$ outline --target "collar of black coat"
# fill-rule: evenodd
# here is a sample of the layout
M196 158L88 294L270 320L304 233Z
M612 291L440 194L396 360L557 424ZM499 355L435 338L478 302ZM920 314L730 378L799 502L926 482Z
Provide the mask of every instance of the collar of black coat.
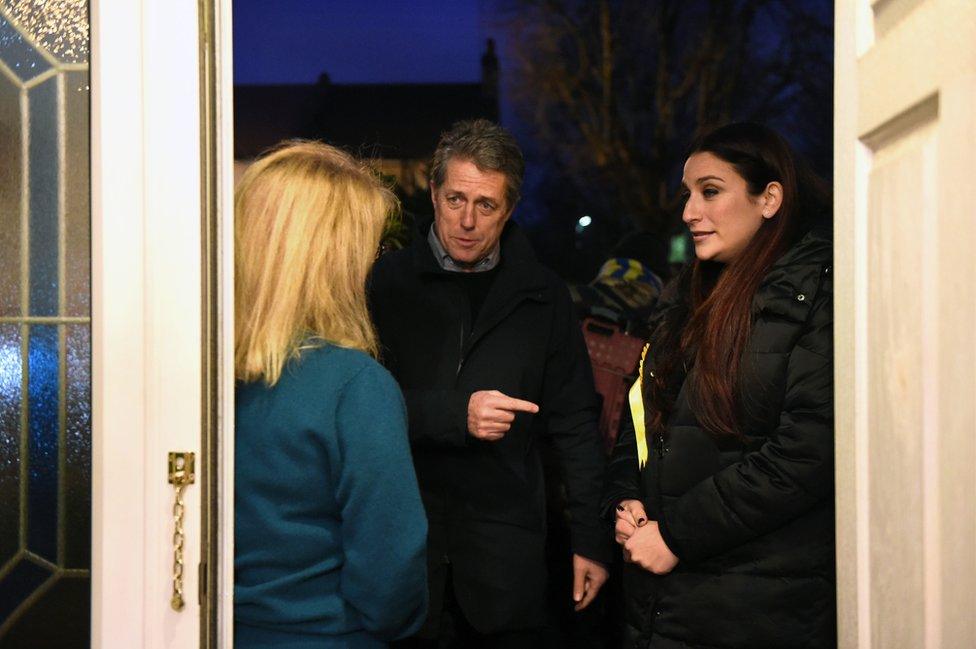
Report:
M523 271L530 269L541 268L524 232L510 219L504 227L500 240L500 252L501 256L500 267L515 267ZM433 218L419 220L411 245L412 258L415 268L419 271L425 273L449 274L453 272L442 268L428 242L427 236L433 223Z
M805 319L819 293L832 271L832 241L829 232L816 229L807 232L772 266L756 291L753 303L753 312L771 312L801 320Z
M494 269L500 261L500 245L496 243L486 256L477 262L470 268L466 270L453 259L446 250L440 240L435 228L432 224L428 230L426 239L431 250L442 269L454 272L467 272L476 273L485 272Z
M497 273L480 312L473 335L468 338L468 347L505 317L524 300L546 302L552 275L537 259L526 236L517 225L510 220L505 226L500 240L501 250L501 260L497 267ZM442 269L425 237L433 220L427 219L419 224L411 245L412 262L418 274L432 278L450 278L458 273Z
M772 311L802 319L809 311L818 290L832 272L832 237L829 230L817 228L807 231L770 269L754 295L752 312ZM663 290L658 302L652 328L672 310L681 309L686 314L680 317L685 318L690 309L691 280L693 264L688 263Z

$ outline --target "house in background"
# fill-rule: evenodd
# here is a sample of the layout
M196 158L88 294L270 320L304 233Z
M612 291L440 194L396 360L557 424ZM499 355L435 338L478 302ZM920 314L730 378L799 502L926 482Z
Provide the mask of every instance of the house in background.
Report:
M499 116L498 63L493 40L489 39L482 60L482 78L480 83L376 84L333 84L325 73L316 84L270 85L238 85L234 87L234 152L236 177L261 153L281 141L293 138L314 139L338 146L372 163L379 172L394 178L405 195L410 196L427 188L426 168L440 134L456 121L464 119L485 118L497 121Z

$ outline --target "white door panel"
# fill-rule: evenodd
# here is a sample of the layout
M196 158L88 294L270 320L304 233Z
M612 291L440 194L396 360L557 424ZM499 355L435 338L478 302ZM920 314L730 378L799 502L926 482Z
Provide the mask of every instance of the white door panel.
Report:
M93 233L96 270L93 283L94 376L95 443L95 476L103 488L95 497L102 514L94 520L93 613L93 647L196 647L199 635L196 569L199 561L199 484L186 489L184 576L185 609L178 612L170 607L173 585L174 488L167 481L167 451L190 451L200 457L200 220L197 7L195 2L158 3L106 0L93 3ZM129 469L115 474L120 463ZM122 392L124 403L114 400Z
M976 340L976 185L970 176L976 162L976 3L966 0L864 0L836 4L835 230L837 279L836 332L838 563L839 634L841 647L976 647L976 626L972 613L976 597Z
M204 399L204 289L207 277L203 240L207 220L206 181L216 182L219 214L232 215L231 172L223 176L219 170L231 161L229 1L217 3L220 57L217 63L217 102L228 100L216 119L216 170L203 163L208 144L203 134L214 125L201 115L210 79L200 61L208 52L198 18L214 5L194 0L92 0L93 358L94 517L93 522L93 647L180 649L202 645L198 570L201 560L201 497L205 463L202 433L208 401ZM218 372L221 377L214 407L221 409L220 424L232 430L232 366L232 315L231 264L234 255L228 229L218 225L217 240L219 334ZM172 608L174 564L174 487L167 482L167 452L195 452L197 481L185 491L183 586L185 606L180 612ZM213 506L224 503L220 579L215 591L222 604L220 646L230 646L233 472L218 461L219 498L210 499Z

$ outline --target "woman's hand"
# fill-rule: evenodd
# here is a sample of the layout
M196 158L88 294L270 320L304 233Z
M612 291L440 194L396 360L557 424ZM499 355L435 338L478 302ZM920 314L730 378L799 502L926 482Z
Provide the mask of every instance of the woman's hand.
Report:
M643 568L655 574L661 575L669 573L678 563L678 557L671 552L660 533L657 521L649 521L637 529L625 542L623 546L625 560L638 564Z
M647 517L643 505L640 500L631 499L621 501L617 506L616 511L615 538L617 543L622 545L633 535L637 528L641 527L647 523Z

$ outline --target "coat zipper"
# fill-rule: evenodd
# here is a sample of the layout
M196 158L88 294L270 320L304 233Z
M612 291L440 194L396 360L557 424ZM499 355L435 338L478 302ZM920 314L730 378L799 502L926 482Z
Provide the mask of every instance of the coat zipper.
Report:
M456 372L456 380L459 376L465 359L463 354L464 352L464 329L463 322L459 332L459 358L457 367Z
M478 330L478 336L475 335L475 323L471 323L471 333L469 340L472 346L475 344L492 329L506 318L519 307L521 303L530 299L527 293L520 295L515 295L513 299L489 318L479 318L479 322L483 324L482 328ZM456 372L456 378L458 377L463 365L466 360L465 351L465 344L463 322L460 334L459 347L459 360ZM469 354L472 349L467 349Z

